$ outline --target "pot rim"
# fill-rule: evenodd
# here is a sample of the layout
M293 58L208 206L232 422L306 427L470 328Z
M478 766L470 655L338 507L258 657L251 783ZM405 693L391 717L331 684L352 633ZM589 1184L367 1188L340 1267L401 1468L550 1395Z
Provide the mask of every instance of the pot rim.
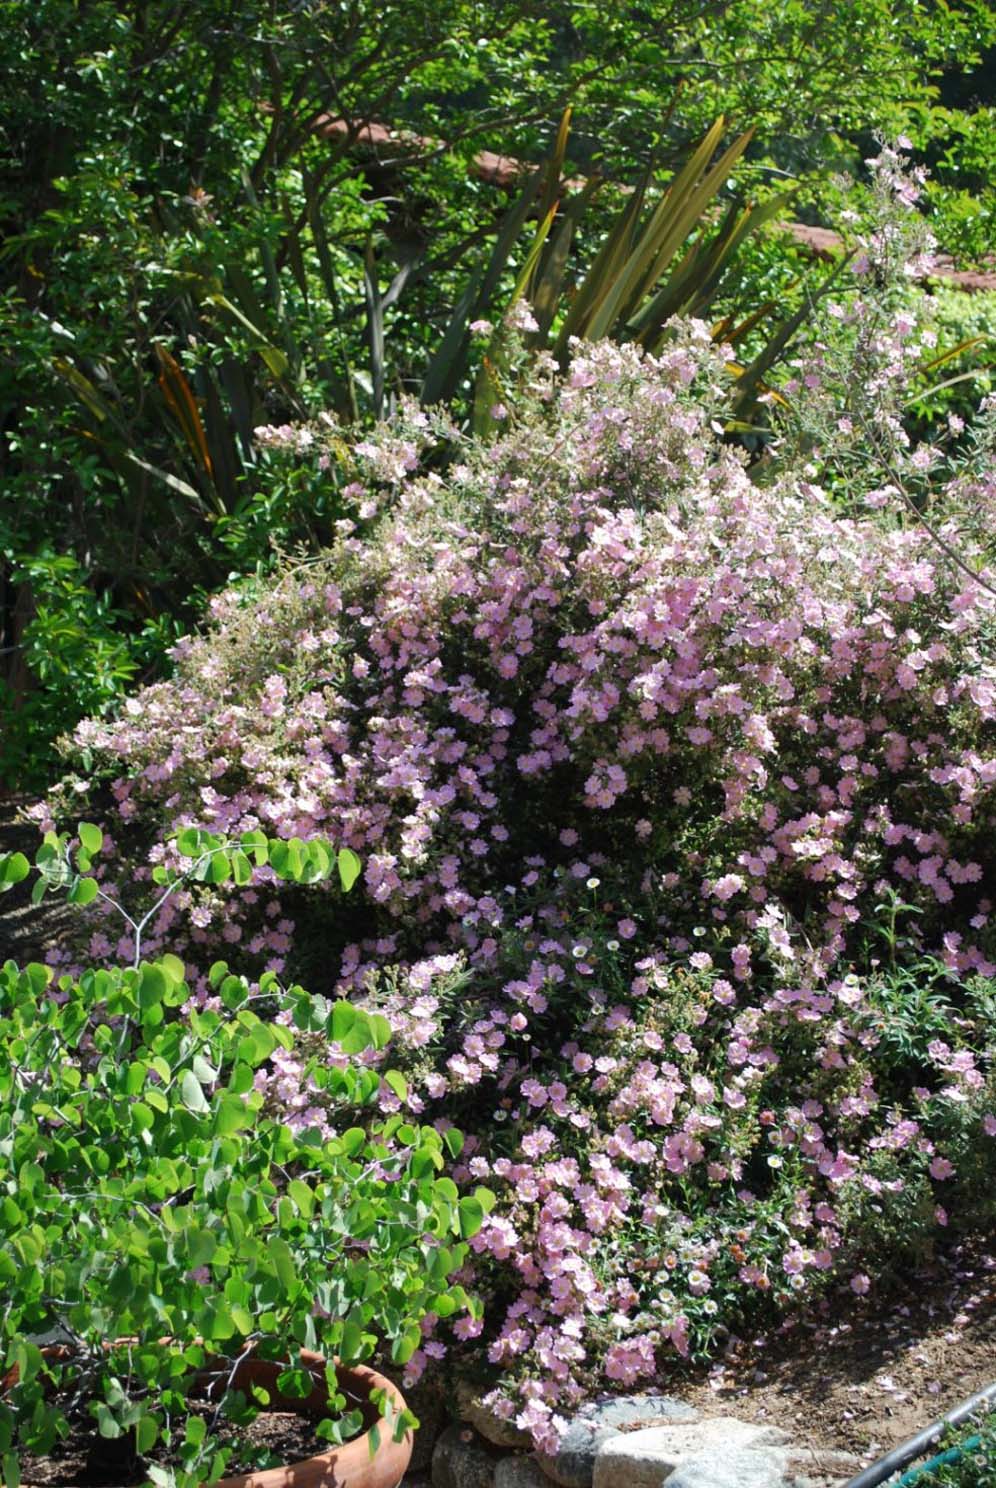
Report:
M351 1381L355 1393L361 1400L367 1426L363 1433L340 1445L306 1459L280 1467L221 1479L213 1488L332 1488L395 1488L403 1476L412 1455L414 1435L409 1427L399 1443L392 1435L374 1445L372 1434L382 1418L378 1410L369 1403L373 1390L385 1389L398 1413L407 1407L399 1388L374 1369L361 1364L346 1366L336 1363L338 1382L341 1388ZM302 1349L301 1358L306 1367L316 1372L316 1392L327 1392L324 1379L325 1357ZM236 1368L252 1371L254 1366L267 1372L279 1370L282 1366L275 1361L262 1360L247 1352Z

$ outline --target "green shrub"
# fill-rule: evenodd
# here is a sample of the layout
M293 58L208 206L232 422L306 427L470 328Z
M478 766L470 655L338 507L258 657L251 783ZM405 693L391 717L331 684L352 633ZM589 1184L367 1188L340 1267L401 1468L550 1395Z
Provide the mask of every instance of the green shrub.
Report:
M424 1314L445 1316L476 1307L452 1277L483 1214L481 1195L461 1198L441 1169L461 1149L458 1137L369 1110L385 1092L394 1101L406 1091L401 1076L364 1067L356 1058L389 1038L387 1020L264 978L252 986L220 964L205 987L188 986L182 962L169 955L133 968L111 968L57 979L42 965L0 967L0 1208L2 1219L0 1353L19 1378L0 1398L0 1458L6 1483L16 1485L18 1452L49 1453L73 1420L89 1421L105 1439L132 1433L139 1458L162 1440L178 1457L177 1488L195 1488L222 1475L229 1454L187 1417L185 1397L194 1377L245 1351L287 1364L282 1386L291 1397L312 1388L298 1351L309 1350L349 1363L368 1359L379 1346L402 1365L419 1345ZM330 1038L350 1059L336 1066L313 1054L314 1092L292 1127L256 1087L257 1073ZM358 1412L333 1388L339 1419L324 1428L330 1440L346 1439L361 1427ZM39 1337L65 1344L65 1357L41 1353ZM390 1427L403 1434L411 1420L396 1413Z
M20 1453L46 1454L80 1420L110 1441L129 1435L138 1460L162 1442L178 1464L174 1477L146 1463L153 1483L196 1488L223 1475L230 1453L211 1433L226 1410L244 1425L254 1410L231 1399L232 1362L245 1351L284 1364L279 1388L291 1398L310 1393L315 1367L300 1351L323 1355L333 1414L317 1431L334 1442L356 1434L362 1418L337 1388L333 1358L348 1366L382 1349L401 1366L419 1349L425 1316L481 1315L479 1306L454 1279L493 1199L485 1188L461 1195L443 1169L462 1149L459 1133L411 1123L400 1112L408 1087L399 1072L369 1066L391 1037L387 1019L346 1002L330 1002L266 974L251 984L220 961L188 984L185 964L173 954L141 960L141 935L156 906L140 920L132 919L134 962L58 977L41 964L0 967L0 1215L2 1219L0 1357L15 1376L0 1394L0 1469L8 1488L17 1488ZM320 841L283 843L253 832L234 842L191 830L177 844L190 865L178 875L158 870L159 904L188 884L251 883L255 868L301 883L337 875L348 889L359 865ZM108 898L91 870L105 843L98 828L82 822L74 841L50 834L37 853L37 890L62 889L79 906ZM210 1431L187 1410L187 1393L206 1374L224 1381ZM31 869L22 853L0 857L0 891L23 881ZM381 1405L399 1437L414 1420L385 1400ZM306 1067L310 1080L296 1103L290 1090ZM276 1101L264 1074L285 1086Z
M664 186L695 141L720 114L758 130L743 168L760 197L802 181L806 210L826 211L828 167L859 164L867 130L911 131L919 148L946 137L939 220L953 189L959 225L966 209L961 172L980 173L988 159L987 110L938 105L935 75L974 64L994 36L994 17L984 1L765 5L758 0L662 0L597 16L567 0L439 0L414 6L392 0L375 11L308 5L284 7L205 0L193 7L152 0L124 9L108 0L6 0L0 30L0 200L5 281L0 292L0 413L5 509L0 521L0 647L16 736L1 765L5 785L33 780L52 763L54 738L65 722L120 694L127 668L165 667L169 640L231 576L269 569L277 546L328 542L342 505L335 480L287 482L253 447L254 426L302 419L331 407L344 422L366 421L420 381L486 244L497 238L505 202L475 162L480 149L535 162L569 97L583 123L565 172L598 171L627 185L652 170ZM86 619L100 652L94 685L34 667L38 648L19 649L34 606L52 608L51 590L36 594L23 575L49 552L72 560L93 597ZM607 217L596 205L570 251L578 281L601 240ZM324 114L347 119L350 136L314 129ZM373 148L363 132L371 120L394 132ZM521 260L493 287L504 305Z
M473 1244L481 1291L490 1302L484 1346L464 1326L431 1339L481 1369L484 1347L498 1404L547 1446L585 1392L647 1377L686 1354L703 1359L730 1330L823 1293L834 1281L861 1291L945 1232L991 1222L996 1160L993 1051L996 693L986 504L963 517L957 468L919 469L917 447L896 452L912 486L930 497L931 530L914 520L861 436L841 435L850 511L820 483L836 451L782 445L763 474L724 438L729 382L707 325L679 324L657 358L608 341L578 347L566 374L535 363L491 440L462 439L444 476L418 455L419 410L364 445L370 528L272 582L216 600L209 629L181 646L174 679L134 696L121 720L83 725L77 734L114 797L106 816L121 880L172 864L180 831L270 828L303 838L331 821L363 860L363 892L343 911L322 892L277 891L251 905L221 884L189 906L175 896L153 934L203 964L236 942L249 964L299 965L304 942L335 989L390 1019L391 1053L417 1098L469 1136L462 1178L491 1182L499 1200ZM867 416L887 436L909 333L874 312L889 376ZM808 385L793 400L833 429L836 383ZM80 940L96 956L107 924L95 906ZM979 424L980 463L996 431Z

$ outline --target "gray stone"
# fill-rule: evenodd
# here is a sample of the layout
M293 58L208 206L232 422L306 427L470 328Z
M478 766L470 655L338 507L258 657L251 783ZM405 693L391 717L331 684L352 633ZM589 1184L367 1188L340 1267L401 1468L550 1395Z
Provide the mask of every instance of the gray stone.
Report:
M683 1463L667 1476L667 1488L791 1488L785 1473L785 1454L775 1447L732 1451L721 1459L714 1456L693 1458Z
M541 1454L538 1459L543 1472L562 1488L591 1488L597 1452L603 1443L623 1432L632 1432L663 1422L696 1421L697 1411L671 1396L648 1394L608 1397L587 1403L572 1419L555 1455Z
M531 1454L517 1453L502 1458L496 1465L494 1481L494 1488L548 1488L548 1483L541 1470L536 1457Z
M495 1415L477 1399L467 1403L461 1411L461 1417L472 1425L479 1434L494 1445L507 1450L528 1448L533 1444L529 1434L516 1426L513 1420L505 1420Z
M783 1447L788 1438L777 1428L745 1422L729 1417L718 1417L699 1421L667 1424L613 1436L598 1447L593 1478L594 1488L658 1488L680 1468L687 1466L701 1477L701 1484L690 1481L685 1488L712 1488L701 1475L707 1468L716 1472L716 1488L767 1488L787 1488L785 1477L787 1455ZM735 1467L741 1478L728 1476Z
M469 1423L480 1435L493 1444L504 1449L531 1449L532 1441L530 1435L516 1426L513 1420L506 1420L497 1416L487 1407L483 1405L477 1388L466 1380L457 1380L455 1392L456 1413L460 1419Z
M468 1426L456 1424L445 1429L436 1441L431 1460L431 1481L434 1488L494 1488L495 1469L499 1456L497 1451Z

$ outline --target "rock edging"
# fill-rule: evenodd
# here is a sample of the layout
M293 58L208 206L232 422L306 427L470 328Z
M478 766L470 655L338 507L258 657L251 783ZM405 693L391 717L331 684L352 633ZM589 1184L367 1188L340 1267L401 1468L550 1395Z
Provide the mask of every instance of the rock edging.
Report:
M703 1417L696 1410L672 1396L647 1394L604 1398L585 1405L572 1420L556 1454L549 1456L518 1449L511 1439L517 1428L492 1416L480 1402L466 1398L460 1402L464 1423L448 1426L438 1439L432 1455L432 1488L582 1488L699 1488L840 1488L862 1464L852 1453L822 1451L792 1442L786 1433L773 1426L746 1422L730 1416Z

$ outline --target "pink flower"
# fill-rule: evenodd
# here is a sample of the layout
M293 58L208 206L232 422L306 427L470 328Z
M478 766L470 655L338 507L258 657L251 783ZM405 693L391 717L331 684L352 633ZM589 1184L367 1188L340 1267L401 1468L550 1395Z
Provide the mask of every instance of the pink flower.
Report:
M745 880L738 874L730 873L715 881L712 886L713 896L723 902L730 900L745 887Z

